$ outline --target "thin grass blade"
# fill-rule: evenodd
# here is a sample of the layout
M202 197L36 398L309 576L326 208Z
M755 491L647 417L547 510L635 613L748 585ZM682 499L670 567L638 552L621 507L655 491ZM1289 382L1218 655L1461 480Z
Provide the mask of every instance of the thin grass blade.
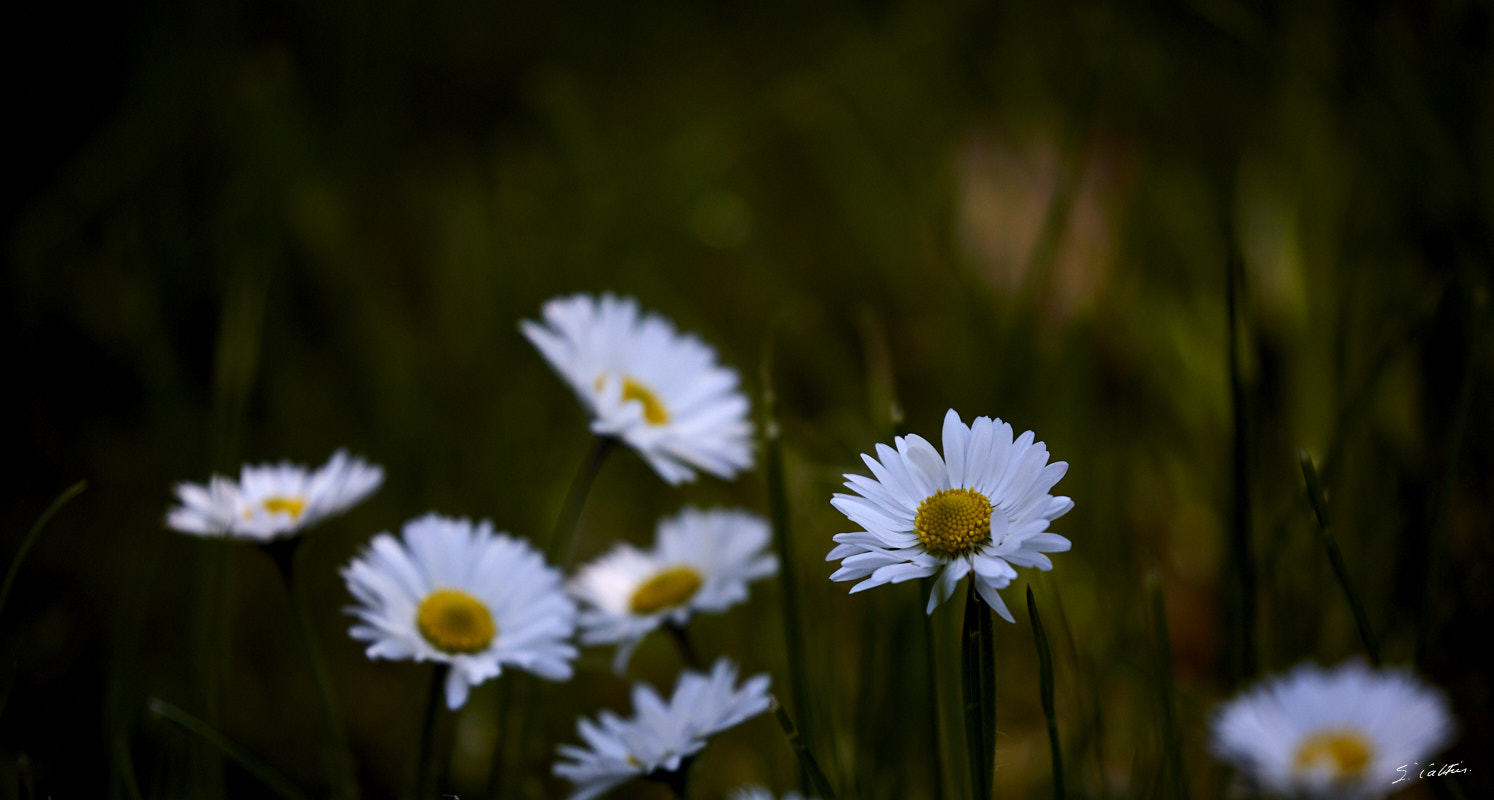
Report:
M1054 793L1055 800L1061 800L1065 797L1061 746L1057 730L1054 694L1054 678L1053 663L1048 641L1030 585L1026 592L1029 613L1039 660L1040 694L1041 704L1046 718L1050 742Z
M1363 605L1353 585L1340 549L1329 531L1329 518L1326 500L1313 460L1305 450L1300 450L1299 457L1309 499L1318 521L1318 534L1336 578L1350 605L1360 637L1371 660L1377 668L1381 665L1379 645L1371 627Z
M60 508L86 488L86 481L79 481L61 492L36 520L21 543L6 573L3 584L0 584L0 614L2 614L14 581L26 556L39 538L41 532L49 520Z
M169 721L206 742L242 768L278 796L287 800L308 800L307 796L297 789L277 771L270 767L199 719L169 702L153 697L148 700L148 708L151 713Z

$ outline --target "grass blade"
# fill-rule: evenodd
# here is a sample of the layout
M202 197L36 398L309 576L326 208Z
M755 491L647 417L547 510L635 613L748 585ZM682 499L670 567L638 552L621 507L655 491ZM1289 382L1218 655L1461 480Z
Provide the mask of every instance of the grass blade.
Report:
M801 734L806 741L814 741L808 685L807 666L795 564L790 544L790 516L785 477L781 430L776 417L776 400L771 377L771 341L765 344L761 372L761 424L762 448L768 496L769 515L779 567L779 583L787 664L794 706L799 717Z
M986 698L988 670L993 674L989 664L989 611L977 596L972 575L967 593L962 636L962 669L966 739L972 796L978 800L991 798L994 769L994 743L988 739L989 732L994 731L994 697Z
M1233 612L1237 633L1234 641L1238 651L1232 665L1234 682L1246 681L1255 674L1258 667L1256 631L1257 607L1257 579L1251 539L1251 487L1249 477L1248 440L1244 391L1241 376L1238 308L1244 268L1236 245L1232 240L1226 263L1227 336L1230 402L1232 422L1232 512L1229 517L1230 523L1229 572L1238 579L1233 603L1226 603L1224 609Z
M775 696L770 695L770 706L775 718L800 762L802 768L809 778L810 782L822 800L836 800L836 795L825 774L787 712Z
M1050 742L1054 792L1055 800L1061 800L1065 797L1061 748L1057 730L1054 694L1053 662L1046 633L1041 620L1030 585L1026 592L1029 613L1039 660L1040 692L1041 704L1046 718Z
M1164 596L1160 577L1153 571L1147 578L1156 647L1155 658L1157 699L1160 706L1165 763L1162 782L1165 794L1175 798L1188 798L1188 790L1181 752L1181 736L1176 715L1174 698L1176 690L1172 666L1172 657Z
M2 614L14 581L25 558L38 539L45 525L60 508L86 488L86 481L79 481L61 492L35 521L18 549L6 573L3 584L0 584L0 614Z
M1366 612L1352 584L1343 556L1329 529L1329 519L1325 495L1312 459L1305 450L1300 450L1299 458L1306 485L1308 496L1317 518L1319 539L1324 548L1335 575L1350 605L1361 638L1374 666L1380 667L1381 660L1378 642L1370 626Z
M562 509L546 549L548 562L561 567L568 566L572 557L571 553L575 530L591 487L606 457L614 447L616 440L608 436L598 436L588 457L576 474L567 492Z
M278 796L287 800L309 800L306 796L275 770L265 764L202 721L167 701L152 697L148 701L148 709L153 714L168 720L211 745L258 780Z

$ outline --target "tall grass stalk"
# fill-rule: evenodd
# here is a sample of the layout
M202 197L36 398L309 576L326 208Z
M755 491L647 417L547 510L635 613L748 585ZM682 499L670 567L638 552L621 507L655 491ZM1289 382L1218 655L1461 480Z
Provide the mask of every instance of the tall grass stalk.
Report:
M1307 493L1318 523L1318 536L1341 588L1345 595L1351 608L1361 639L1374 666L1379 667L1381 663L1379 644L1371 628L1363 604L1354 588L1342 554L1329 529L1329 517L1325 495L1314 464L1306 450L1299 450L1299 458L1306 485Z
M237 764L283 800L310 800L279 773L227 738L206 723L169 702L153 697L148 700L148 709L154 715L165 719L198 737Z
M413 772L413 780L408 796L409 800L416 800L434 796L433 782L439 779L438 770L434 769L433 758L436 721L443 698L443 689L450 667L446 664L435 664L431 670L422 715L422 722L417 749L416 763Z
M38 540L42 531L47 523L60 508L86 488L87 481L79 481L61 492L35 521L22 541L6 572L3 584L0 584L0 614L2 614L14 582L28 553Z
M775 696L770 695L770 707L774 716L800 763L802 771L807 775L809 783L822 800L836 800L836 794L824 772L789 715Z
M607 456L615 446L616 439L598 435L586 460L578 470L568 490L546 549L547 559L550 563L565 568L570 564L575 531L591 488Z
M761 371L761 442L769 509L769 518L779 565L779 581L784 637L790 688L799 722L799 735L808 743L812 743L814 730L808 687L808 677L796 567L790 542L790 514L785 475L781 430L776 415L776 397L772 387L771 344L770 340L765 343ZM806 774L801 778L813 778Z
M1489 328L1488 287L1481 284L1473 288L1470 310L1472 334L1469 340L1457 394L1441 455L1442 469L1435 485L1430 530L1432 543L1426 550L1419 589L1414 607L1418 612L1417 616L1415 660L1418 665L1425 667L1429 650L1431 632L1439 621L1431 619L1431 594L1444 552L1461 451L1465 444L1468 419L1473 405L1473 396Z
M1053 662L1047 637L1037 607L1032 590L1029 585L1025 593L1039 661L1040 699L1047 723L1050 745L1054 794L1055 800L1063 800L1065 795L1061 746L1057 730L1054 694L1054 679Z
M962 670L966 740L972 795L977 800L991 798L994 773L994 735L995 721L994 666L991 655L991 634L990 611L978 597L971 575L967 591L962 638Z
M303 537L293 536L275 540L261 547L275 565L286 588L298 632L310 663L327 734L327 745L333 781L338 788L339 796L351 800L356 800L360 794L354 773L348 741L331 682L304 594L296 579L295 562Z
M935 798L945 797L945 772L949 768L945 730L941 717L940 686L934 628L931 614L918 614L924 640L926 676L926 687L931 728L933 735L929 737L930 749L928 756L930 760ZM936 578L921 578L919 598L928 597L936 588Z
M1248 435L1243 385L1241 375L1238 308L1243 277L1243 262L1232 236L1226 263L1227 337L1230 403L1232 422L1232 512L1229 517L1230 523L1229 571L1237 581L1237 596L1233 605L1238 630L1235 645L1238 651L1233 668L1235 682L1242 682L1255 675L1258 668L1256 629L1258 587L1251 537L1251 490L1248 464Z
M1157 701L1161 718L1161 727L1164 751L1163 789L1167 797L1187 799L1189 793L1181 752L1182 739L1175 710L1176 689L1172 666L1172 656L1163 589L1160 578L1154 571L1147 576L1147 584L1155 643L1155 660Z

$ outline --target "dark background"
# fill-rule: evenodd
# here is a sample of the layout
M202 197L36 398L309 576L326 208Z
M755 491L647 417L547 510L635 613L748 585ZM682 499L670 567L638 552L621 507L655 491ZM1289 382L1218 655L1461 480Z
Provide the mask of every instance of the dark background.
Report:
M998 790L1009 796L1042 796L1051 776L1022 586L1031 578L1055 641L1060 723L1073 796L1148 797L1173 790L1162 759L1161 679L1145 585L1154 573L1165 595L1187 782L1197 797L1219 795L1228 779L1204 749L1209 710L1254 675L1363 654L1350 613L1318 541L1296 456L1305 447L1322 466L1335 535L1390 664L1412 665L1451 694L1469 798L1491 792L1491 502L1490 265L1494 258L1494 16L1479 2L972 3L530 4L441 1L415 5L259 3L10 4L0 24L7 101L0 218L4 249L4 559L55 495L80 478L90 484L42 533L0 614L7 698L0 715L0 797L259 797L265 789L191 736L146 712L150 696L192 711L312 793L323 787L313 686L281 586L260 553L162 530L172 484L283 457L316 465L341 445L384 465L390 478L375 499L312 533L301 569L369 797L398 793L415 747L425 667L367 661L346 634L348 596L335 572L370 536L426 511L485 517L522 536L547 531L589 443L579 406L516 330L550 296L575 291L628 293L714 344L756 398L767 352L785 434L797 573L810 643L812 741L847 797L934 797L936 707L958 732L957 602L935 613L938 700L930 699L915 585L848 596L821 559L847 523L826 501L904 408L908 430L934 438L947 407L1032 429L1072 469L1058 488L1077 508L1053 526L1075 549L1004 593L1020 623L998 627ZM494 684L442 726L453 747L446 790L480 797L501 768L525 796L564 796L547 765L579 714L626 706L626 685L605 671L611 652L587 651L576 681L559 687L505 675L553 711L518 734L501 732ZM766 508L761 472L672 490L626 452L606 464L581 525L582 555L649 537L654 520L688 502ZM751 780L787 790L798 777L792 752L766 716L722 737L695 768L698 797ZM729 654L788 694L776 587L764 584L746 607L698 622L702 650ZM648 640L633 675L667 687L679 663L668 641ZM1249 539L1260 616L1248 626L1234 541ZM1231 368L1226 275L1239 265L1236 364ZM960 796L962 753L946 746L945 794ZM618 796L664 796L664 788L639 783Z

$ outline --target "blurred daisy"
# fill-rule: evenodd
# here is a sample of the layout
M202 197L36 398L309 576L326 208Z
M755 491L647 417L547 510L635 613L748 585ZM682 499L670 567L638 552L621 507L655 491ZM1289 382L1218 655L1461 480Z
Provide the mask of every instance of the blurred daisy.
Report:
M285 462L275 465L243 466L238 486L241 496L240 519L235 522L235 535L262 541L293 535L327 518L341 513L364 500L383 484L383 469L338 449L324 466L310 472L303 466Z
M683 627L694 613L719 613L747 599L749 582L776 574L777 558L768 552L769 526L760 516L741 510L684 508L679 514L659 521L654 549L646 551L621 543L599 559L581 568L568 587L584 605L579 618L583 645L618 644L613 668L621 674L638 642L665 623Z
M947 412L943 427L944 456L919 435L896 438L896 450L878 443L877 458L862 456L875 478L846 474L846 486L860 495L835 494L831 503L864 531L837 534L827 560L844 559L830 579L838 581L865 579L850 590L854 593L883 584L939 575L926 607L929 613L952 594L959 580L969 573L980 596L1006 620L1015 621L996 590L1007 587L1016 575L1015 566L1052 569L1046 553L1068 551L1072 543L1064 537L1047 531L1049 523L1073 508L1072 500L1047 493L1068 470L1065 462L1048 463L1049 453L1030 431L1013 440L1013 428L1002 420L980 417L967 427L954 410Z
M676 331L672 323L659 315L640 313L636 300L604 294L600 299L581 294L549 300L543 307L544 322L521 321L520 329L576 393L593 417L591 428L597 434L621 439L640 453L663 479L672 485L694 480L696 468L727 479L753 465L748 399L738 390L738 373L717 364L714 350L693 335Z
M728 800L776 800L775 796L768 790L759 786L748 786L734 790L732 794L728 796ZM791 791L782 796L782 800L817 800L814 798L806 798L798 793Z
M736 687L737 667L725 658L719 659L708 675L689 670L682 672L667 703L648 684L635 684L632 694L635 716L628 720L604 710L594 722L585 718L578 720L578 731L587 746L561 745L558 750L563 760L553 766L554 775L570 780L574 788L568 800L588 800L599 796L635 777L662 777L682 771L687 759L703 750L709 737L769 710L768 675L757 675Z
M224 536L230 534L241 515L242 502L237 484L224 476L214 475L206 486L185 481L176 485L175 492L181 504L168 510L166 521L167 527L180 532L204 536Z
M382 485L384 474L381 468L338 449L325 465L309 473L306 467L286 462L256 466L243 465L239 482L215 475L206 486L190 483L177 484L176 493L182 505L169 509L166 526L182 532L207 536L228 536L263 542L291 536L327 518L343 512L367 498Z
M470 688L499 675L506 664L552 680L569 680L577 650L568 642L574 631L575 604L564 592L559 571L547 565L538 550L521 540L494 531L491 523L448 518L432 513L404 524L402 543L386 532L375 536L363 554L341 571L358 604L346 609L361 620L349 630L354 639L371 643L366 652L370 658L439 662L450 666L445 688L448 707L455 709L464 704Z
M1442 692L1419 681L1410 671L1374 670L1355 660L1328 671L1310 663L1299 666L1288 675L1266 679L1216 710L1211 727L1211 749L1265 791L1278 796L1355 799L1382 797L1410 784L1396 780L1408 776L1396 768L1425 762L1449 744L1455 727ZM1414 781L1418 770L1412 768L1410 776Z

